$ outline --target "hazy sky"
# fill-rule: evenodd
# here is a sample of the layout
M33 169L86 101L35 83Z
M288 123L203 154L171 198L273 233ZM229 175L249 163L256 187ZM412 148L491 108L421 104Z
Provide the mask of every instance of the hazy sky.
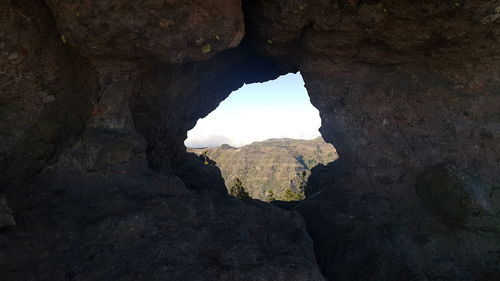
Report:
M234 92L220 104L218 108L202 119L198 120L197 125L188 132L188 137L185 142L186 147L202 147L215 146L226 143L235 146L239 146L271 138L281 138L310 139L320 136L319 129L321 122L318 110L311 105L301 74L287 74L275 80L263 83L257 83L246 85Z

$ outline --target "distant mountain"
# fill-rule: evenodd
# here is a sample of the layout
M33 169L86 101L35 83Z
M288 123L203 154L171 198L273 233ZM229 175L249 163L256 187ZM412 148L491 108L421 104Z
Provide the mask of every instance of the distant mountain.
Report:
M209 159L215 161L221 171L227 187L235 186L239 179L250 197L266 201L275 199L289 201L303 199L303 190L310 173L310 169L319 164L326 164L337 159L338 155L334 147L319 137L312 140L280 139L271 139L236 148L226 144L216 147L201 149L195 149L189 148L188 151L201 155L205 154Z

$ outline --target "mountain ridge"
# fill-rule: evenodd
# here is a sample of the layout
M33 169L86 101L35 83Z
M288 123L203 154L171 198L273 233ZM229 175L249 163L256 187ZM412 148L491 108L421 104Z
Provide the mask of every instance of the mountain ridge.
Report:
M327 143L319 137L311 140L284 138L276 138L258 141L239 147L223 144L215 147L203 148L187 148L188 151L211 160L219 167L228 189L239 179L248 193L253 198L268 201L275 199L289 201L300 199L304 197L304 187L311 170L314 166L321 164L325 165L337 159L338 155L333 145ZM204 162L209 165L209 160Z

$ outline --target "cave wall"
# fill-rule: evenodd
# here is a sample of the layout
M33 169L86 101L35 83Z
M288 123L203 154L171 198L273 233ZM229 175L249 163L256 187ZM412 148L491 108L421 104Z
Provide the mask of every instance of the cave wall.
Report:
M429 1L418 3L410 1L341 1L334 3L327 1L318 3L305 1L288 2L282 1L257 1L252 14L255 43L261 52L271 55L287 56L296 61L305 81L312 102L320 111L322 122L321 132L328 141L334 143L356 177L370 180L360 188L368 188L367 192L384 192L391 196L402 196L405 192L394 192L395 188L407 187L424 168L442 162L449 161L491 183L500 182L497 171L499 167L498 146L499 59L498 42L498 5L489 1L455 3L451 1L440 3Z
M72 135L78 135L84 128L86 119L90 116L92 105L98 94L98 82L91 65L62 42L60 36L55 30L55 23L48 8L41 1L28 1L24 4L16 2L10 3L6 2L1 4L1 57L2 73L0 77L0 129L1 133L0 146L0 185L15 180L20 180L38 173L54 153L59 143Z
M196 123L197 114L208 114L233 89L247 82L277 75L274 70L241 77L235 77L225 82L218 77L231 74L248 54L218 58L217 53L239 44L244 34L243 16L240 1L147 1L139 4L126 1L45 1L2 1L0 5L3 17L1 50L2 58L2 112L7 118L2 121L2 166L0 196L0 280L323 280L302 216L260 202L236 200L227 195L224 187L217 189L215 181L206 181L206 188L194 190L174 174L173 165L185 149L182 145L186 131ZM38 90L53 80L47 90L48 102L42 103ZM25 45L27 58L16 56L11 49ZM253 64L261 60L254 55Z
M319 109L322 121L321 134L338 149L340 160L323 168L317 167L308 184L307 198L293 209L299 211L306 219L320 265L330 280L496 280L500 275L495 266L500 259L498 255L498 188L500 180L498 103L500 105L498 3L487 1L446 1L442 2L384 1L257 1L249 4L255 45L260 52L273 56L286 57L296 62L303 76L313 105Z
M323 275L330 280L494 280L500 276L497 266L500 261L500 184L500 6L494 1L337 1L279 0L145 1L138 3L121 0L99 2L83 0L34 0L0 2L1 20L0 59L2 66L0 105L1 148L0 169L0 277L4 280L79 280L99 279L153 280L164 278L178 280L323 280ZM316 167L308 183L307 198L292 208L303 216L307 225L299 214L254 201L245 202L228 197L217 170L208 171L196 159L186 154L183 144L187 131L243 83L262 82L296 70L302 73L312 102L321 112L323 138L336 146L341 159L325 167ZM38 264L28 272L24 264Z
M231 49L219 54L207 61L185 64L181 66L158 66L141 77L141 89L132 97L131 106L136 128L148 141L148 157L152 168L165 172L184 165L186 156L184 142L187 137L187 132L195 126L198 119L207 115L217 107L221 101L228 97L231 92L241 87L245 83L261 82L274 79L280 75L294 70L293 66L281 64L254 52L243 44L237 49Z

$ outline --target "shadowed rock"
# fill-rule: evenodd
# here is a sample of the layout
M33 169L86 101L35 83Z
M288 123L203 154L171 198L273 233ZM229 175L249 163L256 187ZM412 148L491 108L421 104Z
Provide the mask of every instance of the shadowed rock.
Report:
M15 215L16 226L0 229L0 280L323 280L322 272L331 280L499 280L500 248L497 224L490 220L499 207L500 160L500 27L498 2L492 0L470 1L349 1L269 0L247 1L145 1L30 0L0 2L0 192ZM187 132L233 91L246 83L262 82L300 70L313 105L321 112L323 138L336 147L341 160L314 170L309 180L306 200L288 207L301 213L308 227L298 214L253 201L238 200L216 191L202 180L184 184L180 178L183 166L190 163L183 144ZM222 180L216 173L210 173L215 186ZM436 167L449 162L453 170Z
M6 226L12 226L16 225L14 217L12 213L12 211L7 204L7 202L4 198L0 198L0 228Z
M478 230L500 232L500 212L498 199L496 195L498 189L482 182L478 179L470 176L461 172L452 166L443 164L430 168L424 173L417 178L416 188L417 193L426 205L435 213L446 221L459 224L472 230Z

